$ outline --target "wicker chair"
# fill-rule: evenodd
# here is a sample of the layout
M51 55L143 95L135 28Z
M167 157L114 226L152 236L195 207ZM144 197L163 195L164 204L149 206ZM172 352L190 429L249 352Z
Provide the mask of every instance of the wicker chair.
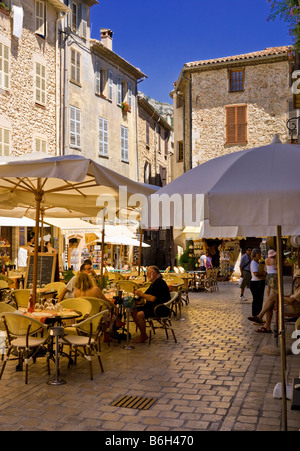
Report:
M171 292L171 299L165 303L157 305L154 309L154 316L147 319L149 326L149 345L151 344L152 332L155 334L156 329L164 329L168 340L168 330L171 330L175 343L177 343L177 341L173 327L171 321L171 316L173 312L173 308L176 301L178 297L178 292Z
M8 346L7 352L0 373L0 379L2 378L7 362L12 351L17 351L19 355L19 361L22 369L24 359L25 365L25 384L28 384L28 365L31 360L35 358L39 350L48 343L50 335L47 327L40 322L30 317L13 312L8 312L0 314L3 319L7 336ZM48 357L47 360L48 374L50 374L49 359Z

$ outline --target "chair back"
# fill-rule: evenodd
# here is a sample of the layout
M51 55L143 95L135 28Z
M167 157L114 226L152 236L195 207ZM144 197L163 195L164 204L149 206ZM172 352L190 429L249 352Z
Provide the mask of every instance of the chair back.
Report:
M76 310L82 313L81 317L76 320L80 321L84 319L88 316L89 316L92 310L92 304L87 299L81 298L69 298L62 300L59 304L64 308L69 309Z
M109 272L108 275L109 281L117 283L115 282L117 282L121 280L126 280L124 276L122 274Z
M28 304L30 296L30 290L28 289L16 289L11 291L11 296L14 302L15 301L17 308L22 307L28 307Z
M92 307L92 309L90 313L90 316L93 316L101 311L105 310L106 309L111 309L111 306L109 302L99 298L93 297L82 297L82 298L87 300L91 303Z
M125 280L121 281L118 281L117 284L117 288L118 292L120 290L130 292L132 293L139 288L139 284L134 281L130 280Z
M0 280L0 289L7 288L8 288L8 283L6 281L2 280Z
M4 302L0 302L0 314L3 313L9 312L11 313L17 310L15 309L17 308L15 308L9 304L8 304Z
M76 329L79 330L84 333L90 335L90 337L94 337L98 335L101 331L101 326L102 320L109 312L108 310L104 310L92 316L79 323L79 324L75 325Z
M44 286L45 290L53 290L57 291L58 296L59 296L61 292L66 286L67 285L63 282L52 282Z
M34 319L28 316L15 312L8 312L0 314L4 321L7 331L10 336L16 337L29 336L33 335L37 333L42 329L47 330L47 326L43 325L41 322Z

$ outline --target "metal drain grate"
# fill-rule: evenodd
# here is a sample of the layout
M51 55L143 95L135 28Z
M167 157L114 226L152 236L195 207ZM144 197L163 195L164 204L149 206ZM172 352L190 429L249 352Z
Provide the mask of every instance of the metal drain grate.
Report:
M129 408L143 410L148 410L157 400L158 399L152 398L147 398L143 397L131 396L123 395L125 396L122 396L111 404L112 406Z

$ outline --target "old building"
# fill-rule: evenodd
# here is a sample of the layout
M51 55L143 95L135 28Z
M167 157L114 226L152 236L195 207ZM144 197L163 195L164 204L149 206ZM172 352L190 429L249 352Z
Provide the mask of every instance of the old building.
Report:
M40 150L55 154L57 149L58 143L57 125L59 117L59 112L57 107L59 99L57 61L57 49L56 44L57 30L60 14L67 11L66 5L56 0L49 0L45 1L33 0L23 1L21 5L17 7L9 0L5 0L8 9L0 8L0 155L16 155Z
M171 94L174 104L174 142L176 158L174 160L174 177L178 176L189 169L210 159L224 154L271 143L275 133L279 134L282 141L286 143L289 139L286 123L291 113L292 108L291 73L292 69L288 56L289 47L283 46L246 54L202 61L198 61L185 64Z
M101 164L135 180L138 178L137 133L137 82L143 80L145 76L142 72L113 51L113 32L108 29L99 29L99 40L90 38L90 8L99 2L95 0L76 0L67 2L71 10L64 22L60 40L62 75L61 79L62 93L61 150L63 154L77 153L93 159Z
M156 185L163 186L171 180L171 158L173 154L171 136L173 130L171 125L164 119L141 92L138 97L138 148L139 170L139 181Z

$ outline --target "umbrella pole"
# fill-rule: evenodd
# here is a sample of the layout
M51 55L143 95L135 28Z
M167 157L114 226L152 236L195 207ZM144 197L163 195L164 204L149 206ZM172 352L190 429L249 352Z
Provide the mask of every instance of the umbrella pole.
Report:
M142 247L142 242L143 230L140 224L140 237L139 252L138 269L138 276L140 276L141 267L141 263Z
M100 273L100 288L102 291L103 287L103 276L104 258L104 248L105 230L105 217L103 217L103 224L102 233L101 250L101 256Z
M37 278L38 264L38 252L39 230L40 208L40 206L42 198L42 194L40 190L40 179L38 179L37 186L37 191L35 195L36 205L36 215L35 222L36 220L35 229L35 243L34 252L33 273L33 303L35 306L36 300Z
M282 230L281 226L277 226L277 257L278 279L279 305L278 303L279 323L279 329L281 354L281 358L282 398L282 427L284 431L287 431L287 409L286 386L286 337L285 333L284 310L284 300L283 277L282 248Z
M106 208L104 208L103 211L103 221L102 232L101 251L101 255L100 274L100 288L102 291L103 287L103 276L104 258L104 248L105 230L105 222Z

